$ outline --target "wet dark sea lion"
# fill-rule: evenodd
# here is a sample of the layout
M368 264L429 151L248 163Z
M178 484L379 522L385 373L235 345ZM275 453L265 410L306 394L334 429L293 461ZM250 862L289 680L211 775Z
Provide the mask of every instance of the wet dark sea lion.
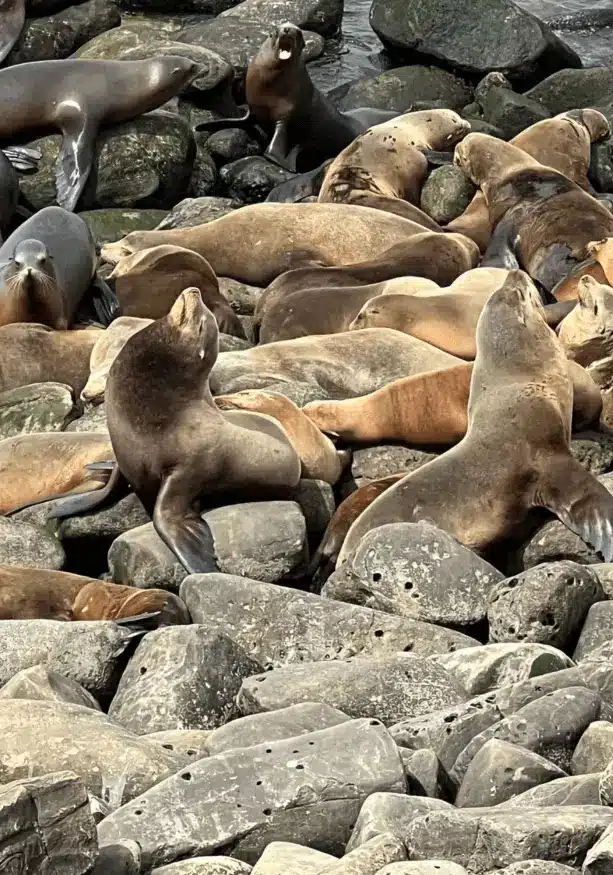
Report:
M41 61L16 65L0 70L0 91L3 96L3 111L0 117L0 146L11 145L60 130L63 138L56 168L57 203L70 211L75 209L90 172L96 135L100 126L125 121L157 108L174 96L198 75L199 66L185 57L166 56L143 61L73 59Z
M513 271L503 286L490 297L479 320L477 335L478 352L471 379L467 435L454 447L407 476L376 499L352 525L337 561L343 563L369 531L386 523L428 521L445 530L471 549L481 551L517 531L534 508L546 508L609 560L613 555L613 496L570 454L570 444L573 386L563 348L542 317L542 307L535 287L521 271Z

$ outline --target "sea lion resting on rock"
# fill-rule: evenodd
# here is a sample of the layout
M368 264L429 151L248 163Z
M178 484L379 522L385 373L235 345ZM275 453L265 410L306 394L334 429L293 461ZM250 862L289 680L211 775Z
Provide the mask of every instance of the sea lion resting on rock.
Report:
M125 316L120 316L100 335L92 349L89 362L90 372L89 377L80 395L81 400L90 404L97 404L102 403L109 371L114 360L129 338L135 333L150 324L154 320Z
M601 388L608 388L613 380L613 288L599 283L589 276L583 276L578 285L578 301L576 306L563 320L558 327L558 335L568 357L586 368L589 374Z
M467 434L456 446L398 482L373 502L351 526L336 565L343 563L367 533L378 526L395 522L427 520L448 532L465 545L479 552L513 533L524 522L533 508L545 507L610 561L613 554L613 496L570 454L570 444L573 386L562 346L542 317L542 308L536 288L521 271L512 271L504 285L490 297L480 318L477 333L478 351L471 380Z

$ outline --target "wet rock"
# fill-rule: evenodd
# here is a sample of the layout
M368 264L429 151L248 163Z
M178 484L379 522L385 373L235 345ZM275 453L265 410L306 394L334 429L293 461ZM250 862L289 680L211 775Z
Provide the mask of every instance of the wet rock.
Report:
M264 156L255 156L242 158L224 166L220 172L220 178L227 190L229 196L248 204L257 203L265 199L269 192L278 185L292 178L293 174L269 161Z
M196 157L193 168L188 191L190 197L197 198L212 195L216 188L218 180L218 175L216 166L212 156L205 150L199 147Z
M250 137L246 130L238 128L232 129L231 128L212 133L206 142L206 147L214 159L221 165L236 161L240 159L259 154L261 150L257 142Z
M476 0L451 7L441 0L420 0L412 3L410 9L400 0L389 2L374 0L370 15L370 24L385 46L404 59L418 61L422 58L434 58L454 69L471 74L483 74L496 70L511 76L522 77L538 73L542 75L564 67L579 67L581 63L577 55L544 24L518 7L503 0Z
M459 788L455 803L459 807L494 806L536 786L541 785L556 778L565 777L565 773L552 763L537 754L513 744L498 739L492 738L480 749L470 763Z
M408 792L413 795L420 795L447 800L451 800L455 794L453 786L444 768L433 750L426 748L411 752L406 749L400 748L408 781Z
M406 860L406 851L403 844L397 837L390 833L384 833L373 838L347 854L336 863L332 863L321 871L318 875L376 875L383 867L396 862Z
M31 433L62 431L72 415L74 407L71 387L62 384L61 383L35 383L0 393L0 439Z
M201 197L199 198L187 198L180 201L157 226L156 230L166 230L176 228L191 227L212 221L225 215L243 205L229 198L211 197Z
M591 150L591 158L589 170L589 178L599 192L604 192L609 193L613 192L613 144L610 139L605 142L594 144Z
M5 66L35 61L65 59L71 55L81 46L98 35L120 24L121 18L118 8L112 0L88 0L88 2L75 5L53 15L27 20L18 40L5 61Z
M472 551L462 545L447 533L425 522L413 523L397 523L381 526L368 533L345 563L330 576L325 587L325 594L329 597L361 604L398 615L468 630L485 618L490 591L502 578L500 572Z
M476 188L460 168L453 165L446 165L434 169L424 184L421 194L420 206L423 211L442 226L447 224L464 212L475 194Z
M252 871L256 875L318 875L330 863L336 862L336 858L311 848L289 842L272 841L265 849Z
M543 785L534 787L502 803L497 807L513 808L536 807L549 807L561 805L600 805L599 788L601 773L594 773L585 775L564 777L555 779Z
M490 640L500 642L524 641L547 644L566 650L572 647L584 621L606 596L595 573L590 569L573 562L565 561L539 565L504 581L494 588L491 594L488 615Z
M79 202L80 210L114 207L118 208L137 207L142 208L169 209L186 194L196 150L193 134L186 122L176 115L159 110L130 121L102 129L96 139L92 171ZM31 143L44 154L38 172L21 178L21 189L36 210L54 203L56 198L55 167L61 137L53 135Z
M244 0L220 15L220 19L230 17L264 22L271 26L290 22L304 30L313 31L327 37L334 36L340 28L343 14L343 0L284 0Z
M613 602L603 601L597 604L593 604L586 617L581 632L573 657L577 663L588 660L595 651L604 644L608 645L613 638Z
M0 777L3 783L69 768L79 776L93 795L104 798L114 807L142 793L154 784L181 768L186 761L186 757L166 751L160 746L139 737L118 726L101 713L81 706L55 702L5 699L0 710L0 723L2 730L0 741Z
M21 699L53 701L79 705L100 711L100 706L95 698L77 682L61 675L44 665L37 665L17 672L0 690L0 699Z
M439 810L454 810L450 804L441 800L389 792L376 792L369 796L362 806L346 850L350 853L383 834L391 834L404 843L410 824L414 818Z
M613 827L609 825L600 838L588 851L582 869L583 875L606 875L613 870Z
M209 524L213 534L216 556L212 558L223 572L271 582L277 581L300 564L304 557L306 530L304 517L298 505L293 502L274 501L249 503L225 506L206 512L203 516ZM177 592L180 583L188 575L149 523L127 532L116 539L111 546L108 558L113 581L148 588L162 587Z
M238 695L238 704L243 714L270 711L300 702L319 701L336 707L352 717L373 717L389 726L403 718L422 715L431 711L462 702L464 698L460 688L443 669L423 658L403 655L342 661L314 662L287 666L244 680Z
M253 868L246 863L226 857L216 856L214 857L197 857L157 868L152 871L152 875L249 875Z
M270 840L295 841L335 855L341 853L360 806L366 797L377 791L400 792L404 786L404 773L397 749L388 733L377 721L356 720L304 736L233 751L198 761L108 817L99 826L99 836L102 846L119 838L134 838L141 845L144 867L170 862L181 856L209 854L220 848L253 864ZM168 809L174 810L175 817L168 819ZM220 807L220 798L227 803Z
M435 458L435 454L399 446L376 446L356 450L353 454L351 468L351 473L358 486L363 485L368 481L382 478L398 472L406 471L408 473L417 469L427 462Z
M166 730L147 734L146 739L161 745L165 750L174 751L185 755L191 759L199 759L209 755L207 743L208 738L212 733L208 730L191 730L180 729L176 730Z
M397 617L366 608L341 603L312 594L225 574L190 575L181 585L181 597L188 605L193 622L213 622L219 630L233 639L264 666L279 666L292 663L348 658L356 655L365 657L407 652L422 656L478 644L460 633L418 621Z
M37 875L53 872L64 875L81 875L90 872L98 855L98 848L95 823L91 815L87 793L83 784L73 772L69 770L6 784L0 788L0 820L2 835L1 865L6 873Z
M61 570L65 561L65 554L60 543L43 529L27 523L13 521L5 517L0 517L0 565L16 565L54 570Z
M162 628L147 634L141 642L123 674L108 714L114 721L139 735L167 729L213 729L238 716L235 699L243 679L262 670L260 664L248 657L234 641L204 625L192 625Z
M571 443L571 453L594 477L607 473L613 468L613 436L605 433L590 431L574 434Z
M160 12L166 12L170 9L174 12L187 12L215 16L229 7L233 0L179 0L179 2L170 6L163 0L122 0L122 6L128 9L142 10L147 13Z
M114 208L101 210L83 211L80 215L87 223L97 244L101 247L106 244L118 241L133 231L142 230L153 230L168 213L164 210L149 210Z
M516 93L506 88L491 88L482 103L484 120L501 130L505 140L510 140L525 129L538 122L551 117L551 113L539 102L521 94Z
M92 871L92 875L137 875L141 872L140 865L140 849L137 843L127 839L99 849L99 855L96 865Z
M405 66L384 72L376 76L359 79L350 84L339 105L342 110L354 109L365 106L396 111L400 113L408 111L417 100L439 100L448 108L458 110L468 102L471 92L466 82L457 76L433 66Z
M600 104L605 104L609 102L613 85L613 70L609 67L593 67L584 69L565 69L559 70L543 80L526 92L526 96L541 103L554 115L577 108L596 107Z
M613 758L613 723L601 720L597 720L587 727L577 743L572 759L570 771L574 775L588 774L604 771L609 763Z

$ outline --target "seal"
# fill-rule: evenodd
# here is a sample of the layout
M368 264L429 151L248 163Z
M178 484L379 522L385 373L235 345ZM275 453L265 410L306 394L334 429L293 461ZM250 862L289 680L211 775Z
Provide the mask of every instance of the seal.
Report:
M471 133L456 147L454 161L483 190L494 230L483 262L496 256L506 261L508 255L549 293L564 278L587 257L587 246L590 242L613 234L613 214L602 204L562 174L541 164L517 147L484 134Z
M205 257L218 276L229 277L251 285L265 287L281 274L303 264L315 263L324 266L340 266L376 258L395 243L406 243L407 239L424 231L423 227L406 219L378 210L344 204L314 203L297 204L275 203L261 203L243 207L208 223L192 227L158 231L136 231L117 242L105 245L102 249L103 260L114 264L125 256L162 244L172 244L190 249Z
M86 403L95 406L103 402L109 370L114 360L129 338L138 331L151 324L153 320L134 317L122 316L116 319L97 339L91 351L89 362L89 376L80 394L81 400Z
M613 289L610 285L601 284L589 276L585 276L578 282L578 298L577 305L562 321L558 327L558 335L568 357L586 368L597 384L603 389L607 388L613 380Z
M143 61L74 59L41 61L14 65L0 71L0 90L4 96L2 116L0 120L0 145L14 145L22 136L25 142L33 137L61 131L62 141L56 167L57 203L69 211L74 210L83 191L91 169L95 141L100 126L129 120L157 108L176 95L199 74L199 65L187 58L176 56L160 56Z
M372 125L395 116L393 111L362 108L348 112L340 112L312 83L303 57L304 39L301 29L287 22L274 27L249 65L246 76L245 93L248 105L247 113L243 117L196 124L195 132L220 130L233 126L262 125L272 137L264 153L267 158L288 170L311 170L329 158L334 157L358 135Z
M58 330L65 330L72 327L82 301L91 288L94 295L96 313L104 325L110 323L116 314L115 297L105 283L96 277L97 257L95 243L88 226L82 218L59 207L52 206L42 209L17 228L0 248L0 326L18 322L37 322Z
M301 460L303 478L321 480L332 485L337 482L348 460L349 454L345 451L337 451L332 441L317 428L299 407L288 398L278 393L246 390L235 394L218 396L214 399L217 406L223 410L246 410L271 416L282 424Z
M457 445L399 481L376 499L352 525L338 557L338 565L344 563L365 535L375 527L396 522L426 520L448 532L465 545L480 552L516 532L534 508L546 508L605 557L606 562L613 556L613 495L572 456L570 446L573 388L564 351L557 337L542 318L542 307L536 288L521 271L512 271L503 286L491 295L480 318L477 333L478 351L471 380L467 434Z
M214 549L211 530L198 511L201 498L255 493L258 498L276 490L297 486L302 464L283 427L272 417L240 410L220 411L214 404L209 387L209 374L218 354L218 328L212 313L205 306L197 288L184 289L167 315L129 337L109 371L106 392L107 423L118 467L149 513L158 534L190 574L214 570Z
M164 245L138 252L121 260L110 274L109 279L114 280L114 286L123 316L156 319L166 315L181 292L188 287L199 288L204 302L214 315L220 332L246 339L242 324L219 289L217 276L205 258L189 249L170 245Z
M25 0L4 0L0 9L0 62L4 61L19 38L23 29L25 21Z

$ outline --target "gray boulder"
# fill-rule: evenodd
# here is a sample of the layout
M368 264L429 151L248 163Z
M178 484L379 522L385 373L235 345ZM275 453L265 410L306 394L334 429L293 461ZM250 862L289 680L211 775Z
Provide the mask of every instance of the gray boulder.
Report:
M252 871L252 867L245 863L228 857L217 856L213 857L197 857L157 868L152 871L151 875L249 875Z
M460 168L453 165L444 165L433 170L426 181L421 191L420 208L443 227L463 213L470 203L477 189Z
M95 698L77 682L69 678L63 676L43 665L37 665L30 668L22 670L12 677L0 690L0 699L20 699L53 701L79 705L100 711L100 706Z
M613 602L607 601L602 601L591 606L585 618L573 657L577 663L589 660L592 654L604 644L609 644L613 638Z
M397 837L390 833L383 833L366 842L348 853L337 862L331 863L318 873L318 875L377 875L383 867L396 862L406 860L406 851L403 844Z
M505 140L510 140L525 129L538 122L551 117L551 113L540 103L524 95L515 93L507 88L490 88L482 103L483 117L485 121L499 129L502 133Z
M422 795L433 798L443 799L447 801L452 799L455 794L454 790L446 771L436 754L432 749L425 748L413 751L400 747L400 752L403 759L408 785L408 792L413 795Z
M357 448L353 453L351 465L351 475L359 487L369 481L379 479L400 472L409 472L417 469L437 456L434 454L415 449L394 445L379 445L365 448Z
M376 76L359 79L350 84L339 105L342 110L354 109L364 106L369 106L381 109L394 110L400 113L408 111L415 101L439 101L449 108L457 110L466 104L470 98L471 90L465 81L453 74L434 66L423 66L411 65L388 70Z
M318 875L328 864L336 861L335 857L321 852L315 849L284 841L272 841L265 849L252 871L253 875Z
M224 165L237 160L259 154L261 150L257 142L250 137L246 130L238 128L229 128L211 134L206 141L206 149L219 165Z
M226 189L229 196L247 204L257 203L265 200L270 191L278 185L292 178L293 174L269 161L264 156L253 156L241 158L224 166L220 172L220 179Z
M448 803L441 800L408 795L392 792L375 792L368 797L362 806L346 850L350 854L381 835L390 834L394 836L405 844L408 829L413 819L438 811L453 811L453 807Z
M159 744L166 750L175 751L185 755L191 759L199 759L209 755L207 744L208 738L211 734L211 730L199 730L180 729L176 730L165 730L147 734L146 739Z
M512 864L502 869L498 869L488 875L577 875L578 870L570 867L563 864L548 860L527 860Z
M537 531L524 546L521 551L521 560L524 569L529 569L541 564L559 562L565 560L584 565L589 565L603 561L598 553L594 550L579 537L558 520L549 521Z
M187 192L190 197L197 198L212 195L215 191L218 184L218 173L217 168L213 159L206 149L198 148L190 180L189 187Z
M409 862L391 864L383 868L377 875L468 875L465 868L448 860L436 859L433 860L407 861Z
M269 25L280 25L286 22L290 22L304 30L313 31L327 37L334 36L340 28L343 14L343 0L244 0L221 14L220 18L235 18L262 21Z
M85 211L79 214L87 223L97 244L101 247L106 244L118 241L134 231L141 230L153 230L168 213L164 210L150 210L119 208L110 208L99 210Z
M606 433L594 431L587 431L575 434L572 438L570 446L572 455L591 473L596 476L608 473L613 469L613 436Z
M609 103L613 86L613 70L605 65L583 69L563 69L553 73L525 93L528 97L541 103L554 115L578 108L597 107L601 104Z
M570 765L570 771L573 775L590 774L604 771L613 758L613 723L601 720L595 720L586 729L578 741Z
M58 383L36 383L0 393L0 439L31 433L62 431L73 413L74 406L71 387Z
M552 780L547 783L532 788L499 804L498 808L550 807L564 805L597 805L601 803L599 792L601 773L593 773L584 775L563 777Z
M599 794L600 800L603 805L613 806L613 757L608 763L601 775L599 786Z
M240 203L229 198L215 197L201 197L197 198L187 198L182 200L172 208L165 218L157 226L156 230L167 230L175 228L191 227L209 222L221 217L240 207Z
M5 517L0 517L0 565L21 566L54 570L61 570L65 562L64 550L58 540L42 528L27 523L14 521Z
M613 870L613 827L609 825L600 838L588 851L582 869L583 875L606 875Z

